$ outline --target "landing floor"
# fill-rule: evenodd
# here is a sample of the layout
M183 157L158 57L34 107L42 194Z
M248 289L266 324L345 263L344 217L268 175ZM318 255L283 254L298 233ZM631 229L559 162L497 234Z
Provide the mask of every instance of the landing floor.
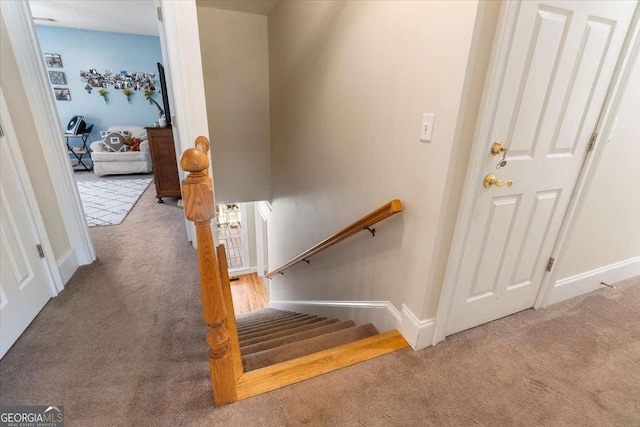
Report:
M251 274L238 276L236 281L232 276L231 286L232 296L236 315L260 310L268 307L268 294L262 278L255 273Z

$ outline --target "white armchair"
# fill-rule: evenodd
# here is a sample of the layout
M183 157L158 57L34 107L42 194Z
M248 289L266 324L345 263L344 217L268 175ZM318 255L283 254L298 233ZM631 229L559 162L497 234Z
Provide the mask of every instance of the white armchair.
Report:
M152 165L146 131L144 127L128 125L108 127L108 132L128 131L130 136L141 139L140 151L114 152L107 150L102 141L91 142L90 147L94 173L99 176L122 174L147 173L152 172Z

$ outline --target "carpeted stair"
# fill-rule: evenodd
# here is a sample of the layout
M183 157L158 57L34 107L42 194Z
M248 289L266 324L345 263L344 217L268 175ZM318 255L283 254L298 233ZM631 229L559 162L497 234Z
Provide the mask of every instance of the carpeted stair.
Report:
M370 337L379 334L378 330L371 324L356 326L353 321L341 321L334 319L273 309L266 309L236 317L244 371L247 372L293 359Z

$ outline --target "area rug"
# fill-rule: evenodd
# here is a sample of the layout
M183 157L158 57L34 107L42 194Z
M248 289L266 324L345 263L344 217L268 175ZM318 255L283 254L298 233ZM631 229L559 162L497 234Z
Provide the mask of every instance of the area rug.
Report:
M77 182L78 187L84 210L87 221L89 227L103 226L108 225L118 225L122 222L151 182L153 178L147 178L143 179L110 180L98 181Z

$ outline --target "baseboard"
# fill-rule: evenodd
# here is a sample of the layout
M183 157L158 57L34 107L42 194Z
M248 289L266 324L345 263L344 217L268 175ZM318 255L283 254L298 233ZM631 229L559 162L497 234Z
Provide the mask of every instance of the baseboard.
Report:
M75 251L72 249L70 249L56 261L64 284L68 282L79 266Z
M403 304L402 307L402 319L400 331L404 337L414 350L425 348L433 344L435 331L436 322L435 318L420 320L413 314L407 306Z
M269 307L285 310L330 317L336 317L342 320L352 320L358 324L371 323L381 332L386 332L397 328L414 350L420 349L432 345L435 328L435 319L420 320L403 304L401 313L390 301L338 301L316 300L297 300L277 301L273 300L269 302Z
M636 257L593 270L556 281L548 302L548 306L595 290L602 287L601 282L611 284L633 277L640 275L640 257Z
M256 273L257 271L257 267L251 267L247 268L229 269L229 276L232 277L249 274Z

